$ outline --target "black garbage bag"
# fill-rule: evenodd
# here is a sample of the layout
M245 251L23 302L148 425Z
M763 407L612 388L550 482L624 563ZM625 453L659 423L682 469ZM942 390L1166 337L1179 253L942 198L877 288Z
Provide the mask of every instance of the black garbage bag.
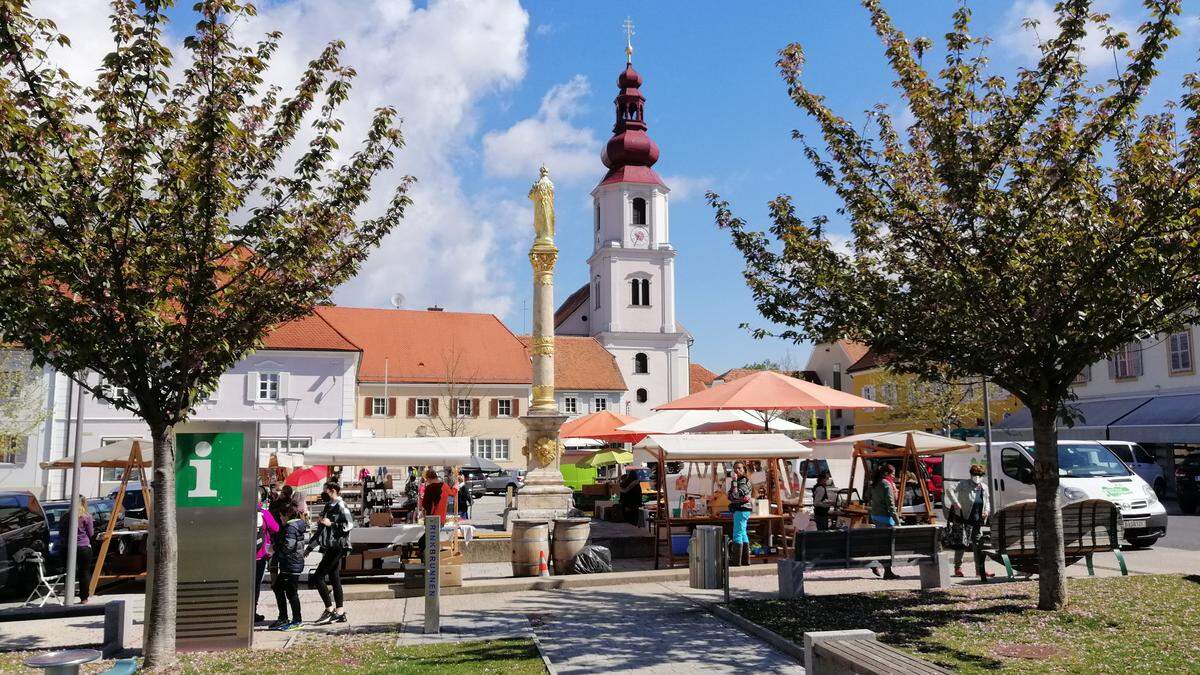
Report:
M587 545L568 563L568 574L584 574L613 572L611 553L606 547L594 545Z

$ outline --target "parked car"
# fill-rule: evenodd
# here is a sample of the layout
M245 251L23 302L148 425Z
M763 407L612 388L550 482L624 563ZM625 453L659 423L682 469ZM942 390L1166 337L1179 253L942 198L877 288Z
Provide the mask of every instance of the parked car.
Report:
M130 482L127 486L126 490L122 503L122 509L123 513L117 515L121 517L145 520L147 516L146 506L143 492L140 483L136 482ZM114 503L120 488L114 488L106 498Z
M50 559L59 560L63 554L62 543L62 521L68 516L71 505L70 500L54 500L41 503L50 529L49 534L49 543ZM96 541L107 526L114 503L111 499L92 498L87 501L88 510L93 519L96 537L93 541L93 547L97 546Z
M524 485L524 479L526 471L522 469L507 469L500 472L487 475L484 481L484 488L487 493L494 494L504 494L511 486L514 491L521 489Z
M1156 462L1154 455L1136 443L1125 441L1097 441L1107 447L1132 469L1135 473L1151 486L1160 500L1165 497L1167 486L1164 469Z
M45 553L49 545L49 526L41 506L36 497L28 491L0 491L0 595L27 591L36 578L34 572L15 560L18 552L28 548Z
M1195 514L1200 503L1200 451L1193 451L1178 463L1175 471L1176 485L1176 491L1180 508L1184 513Z
M483 496L486 492L484 487L487 474L485 472L468 469L463 469L462 474L467 488L473 498L477 499Z

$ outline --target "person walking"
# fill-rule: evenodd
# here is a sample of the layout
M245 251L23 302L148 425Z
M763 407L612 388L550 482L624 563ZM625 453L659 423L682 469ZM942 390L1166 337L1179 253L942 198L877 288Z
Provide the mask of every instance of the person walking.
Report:
M445 491L446 485L433 467L426 469L424 489L421 495L421 509L425 516L440 516L443 526L446 519L446 506Z
M461 472L458 476L456 484L457 508L458 514L461 520L469 520L470 516L470 510L473 503L473 497L467 484L466 478Z
M269 510L270 491L265 487L260 487L260 500L257 507L256 558L254 592L255 622L262 622L266 618L257 612L262 582L268 565L273 538L278 532L280 528L279 522Z
M830 513L835 503L835 493L831 491L831 474L827 470L821 472L817 479L817 483L812 489L814 512L818 530L830 530Z
M95 535L94 521L87 508L87 499L79 494L78 521L77 536L74 544L76 548L76 591L80 604L86 604L89 599L90 582L94 564L94 557L92 547L92 541ZM60 525L60 541L66 543L69 537L70 519L68 509L67 517L63 518ZM64 561L67 555L67 550L64 545L63 552Z
M877 527L894 527L899 525L899 516L894 467L890 464L884 464L875 471L873 477L874 481L870 492L870 516L872 524ZM893 573L890 560L882 563L883 574L882 578L890 580L901 578ZM880 572L878 567L872 566L872 572L878 576Z
M734 475L728 493L733 524L733 534L732 538L733 550L730 565L735 566L742 566L749 565L750 543L748 535L748 524L752 509L752 490L747 473L746 465L740 461L734 463Z
M314 625L327 625L333 623L343 623L347 621L340 575L342 561L349 550L349 532L353 527L353 520L349 509L340 497L340 487L335 481L324 484L322 499L325 503L316 531L309 543L308 550L321 549L322 557L315 571L310 578L326 608Z
M269 626L271 630L298 630L302 625L302 617L298 589L300 574L304 571L306 552L305 539L308 528L307 515L295 501L288 500L285 505L284 524L276 530L272 557L276 573L273 588L278 608L278 619Z
M987 573L981 545L983 527L990 515L990 503L988 487L984 478L986 471L982 464L972 464L970 468L970 480L958 481L952 490L944 494L952 529L962 528L961 540L954 542L954 577L963 577L962 564L965 552L968 548L972 551L977 576L983 581L994 575Z

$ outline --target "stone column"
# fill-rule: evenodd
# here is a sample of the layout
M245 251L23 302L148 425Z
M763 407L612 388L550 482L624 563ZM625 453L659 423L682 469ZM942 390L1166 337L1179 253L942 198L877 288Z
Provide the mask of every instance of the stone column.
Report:
M510 529L513 520L533 520L550 521L557 517L573 515L573 493L565 484L559 466L563 446L558 437L559 429L567 417L558 410L554 389L554 308L553 277L558 252L554 244L554 187L548 176L548 170L543 166L528 195L534 204L535 239L529 253L533 274L533 328L530 341L533 399L527 415L520 418L528 431L523 451L528 463L525 485L517 494L514 503L504 514L506 529Z

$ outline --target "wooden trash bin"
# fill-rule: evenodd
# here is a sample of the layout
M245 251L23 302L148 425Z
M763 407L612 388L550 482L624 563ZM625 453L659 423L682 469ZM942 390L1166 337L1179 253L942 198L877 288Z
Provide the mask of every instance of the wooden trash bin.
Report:
M586 546L590 533L590 518L559 518L554 520L553 558L556 574L569 574L569 564L580 551Z
M511 558L514 577L535 577L539 575L539 559L545 560L548 565L549 555L549 524L541 521L518 520L513 522L513 527L511 540L512 552Z

